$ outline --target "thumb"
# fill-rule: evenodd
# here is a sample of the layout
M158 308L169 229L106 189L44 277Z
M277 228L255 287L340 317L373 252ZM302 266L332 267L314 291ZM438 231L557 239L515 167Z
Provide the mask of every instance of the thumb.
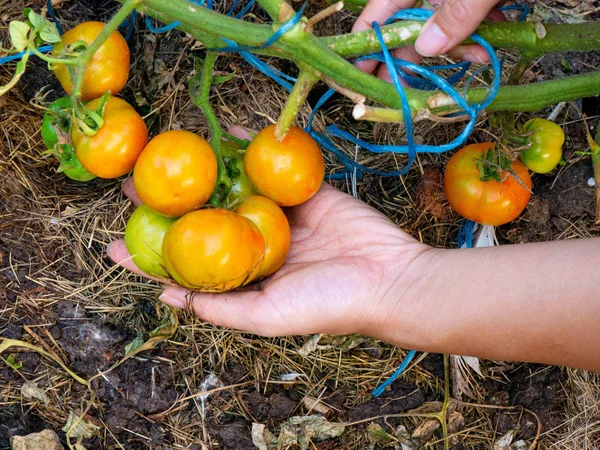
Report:
M459 44L474 32L499 0L446 0L440 8L425 24L415 44L416 51L424 56L435 56L446 52Z

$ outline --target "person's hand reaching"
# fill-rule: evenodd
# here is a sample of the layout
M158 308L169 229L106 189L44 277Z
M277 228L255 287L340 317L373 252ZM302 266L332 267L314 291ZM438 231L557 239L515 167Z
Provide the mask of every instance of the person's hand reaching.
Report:
M286 210L291 227L292 237L291 247L286 263L277 273L262 282L240 291L218 294L192 293L183 288L172 285L166 286L160 299L171 306L189 309L206 322L268 336L297 335L315 333L331 333L340 334L355 333L376 334L371 328L381 326L405 293L412 292L411 281L419 276L419 261L429 248L403 232L386 217L364 203L326 184L311 200L300 206ZM109 256L117 263L141 275L131 260L123 241L116 241L108 249ZM135 203L139 204L132 182L128 179L123 190ZM241 138L250 138L238 126L230 131Z
M435 13L425 24L414 46L401 47L392 52L395 57L419 63L422 56L434 56L446 53L455 60L463 60L475 63L489 63L489 56L483 48L477 45L458 45L476 30L484 19L491 20L503 20L504 16L500 11L492 9L498 4L498 0L438 0L430 3L437 9ZM383 25L387 19L400 10L411 8L415 5L415 0L370 0L357 20L352 31L356 32L371 29L373 21ZM378 72L378 76L390 82L390 76L384 64L377 70L379 63L375 61L362 61L357 64L360 69L369 73Z

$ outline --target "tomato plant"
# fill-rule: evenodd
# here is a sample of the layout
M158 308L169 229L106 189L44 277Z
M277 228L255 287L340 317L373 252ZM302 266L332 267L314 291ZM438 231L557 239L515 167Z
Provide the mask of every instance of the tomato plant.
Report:
M110 91L114 95L118 94L126 84L129 75L130 53L127 42L119 32L115 31L108 38L100 48L96 51L85 70L81 93L82 100L86 101L95 99ZM101 22L84 22L62 35L62 41L56 45L53 51L53 56L59 56L64 55L68 47L75 44L75 51L78 43L82 42L89 46L98 36L105 24ZM53 64L53 71L65 91L70 95L73 89L73 82L68 67L64 64Z
M259 132L249 145L244 158L246 174L259 193L281 206L295 206L305 202L317 192L322 184L325 171L324 159L318 146L312 137L300 128L292 126L283 140L278 142L275 133L275 125L271 125Z
M140 205L132 215L128 221L125 232L125 241L127 249L137 267L144 272L152 276L163 278L168 278L168 274L165 268L165 264L162 255L162 246L164 237L170 226L174 223L175 219L163 216L153 211L147 205Z
M172 217L179 217L203 205L209 200L214 189L217 177L217 163L215 155L210 145L202 138L191 132L174 130L163 133L151 140L142 153L136 163L133 176L136 190L141 200L151 208L161 214Z
M232 185L227 198L227 203L230 204L236 201L250 196L257 193L245 172L244 163L244 155L239 147L232 142L223 140L221 144L220 152L226 166L227 174L232 181Z
M261 267L265 248L265 242L259 229L249 220L231 211L223 209L204 209L189 213L176 221L166 233L163 244L163 255L168 272L178 284L191 289L209 292L219 292L228 291L250 283L256 276Z
M50 105L44 115L41 133L44 143L47 148L49 153L53 154L59 160L60 164L58 171L63 173L71 179L82 182L86 182L96 178L96 176L92 174L83 167L75 154L75 151L71 143L69 134L71 129L71 101L69 97L63 97Z
M549 172L556 168L562 157L562 148L565 141L565 135L560 126L553 122L542 118L535 118L530 120L523 126L522 131L526 133L533 132L531 136L531 146L521 153L521 158L524 164L532 171L537 173L544 174Z
M258 228L262 234L265 241L265 250L264 259L261 268L257 274L257 278L261 278L266 277L276 272L284 263L290 247L290 243L291 235L288 221L284 213L279 206L272 201L265 197L259 196L249 196L236 211L237 213L253 222Z
M112 96L105 104L103 117L105 122L94 136L88 136L76 126L72 126L71 139L77 156L82 165L91 173L102 178L115 178L126 174L132 170L138 157L148 142L148 130L141 116L126 101ZM86 105L90 110L95 110L102 100L97 98Z
M459 150L450 160L446 168L444 184L447 197L450 204L456 212L468 219L483 225L497 226L510 222L520 215L530 200L532 184L527 168L520 161L516 160L511 163L502 156L498 156L494 143L482 143L469 145Z

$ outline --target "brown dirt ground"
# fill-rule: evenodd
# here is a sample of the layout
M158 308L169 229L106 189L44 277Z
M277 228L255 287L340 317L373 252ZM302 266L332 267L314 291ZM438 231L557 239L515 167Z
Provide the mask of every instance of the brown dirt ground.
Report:
M56 173L56 162L40 154L44 149L38 132L44 105L63 94L45 66L36 60L17 88L0 101L0 337L22 340L52 352L80 377L93 380L88 388L72 379L62 367L36 353L13 347L0 359L0 449L9 448L8 438L49 428L57 431L66 445L66 434L61 431L71 410L99 427L92 437L82 440L85 448L130 449L253 449L250 433L252 423L263 423L273 432L290 417L310 413L305 397L319 398L332 422L352 422L341 438L314 445L320 449L360 449L369 447L368 424L376 421L390 433L401 423L411 434L425 419L388 417L417 408L433 408L443 399L444 373L442 355L426 355L380 399L371 398L370 391L396 368L406 352L373 340L325 337L331 345L303 357L297 353L305 338L265 339L204 324L187 314L180 314L178 329L172 337L112 368L125 355L125 345L141 334L146 340L166 312L155 303L159 288L113 266L105 255L106 244L121 236L132 208L120 193L120 180L75 183ZM600 380L597 375L547 366L482 361L484 377L472 375L471 401L482 406L461 406L455 411L463 420L454 428L453 449L489 449L497 438L514 428L518 438L532 444L541 423L541 448L597 448L600 444ZM534 200L520 219L498 230L502 244L597 236L592 188L586 183L592 174L582 122L573 106L566 107L556 120L567 131L565 165L550 175L534 177ZM169 128L183 128L207 135L207 126L200 112L190 102L184 86L193 65L192 55L202 55L182 33L153 36L140 24L130 43L134 54L131 80L123 94L147 119L152 135ZM407 177L391 179L368 176L357 182L358 196L387 214L400 226L424 242L440 247L454 247L460 219L447 208L438 181L448 155L422 156ZM276 119L285 93L238 57L221 57L218 69L224 74L234 72L234 79L214 90L213 102L223 125L240 124L258 129ZM397 127L352 123L347 102L336 98L318 119L318 126L335 121L374 142L398 141L402 136ZM543 57L527 75L533 81L597 69L599 56L568 54L564 65L558 57ZM57 12L66 29L80 21L106 19L117 3L97 0L66 2ZM446 141L458 131L456 125L419 123L416 134L429 143ZM360 163L391 171L403 162L390 155L359 153ZM0 26L17 17L25 5L40 9L44 2L0 2ZM47 393L47 403L21 395L23 382L32 380ZM323 32L347 31L354 17L348 13L321 26ZM578 103L595 124L600 110L598 99ZM421 448L440 448L440 430L415 443ZM482 121L471 140L481 141L498 132ZM281 374L300 373L293 382L282 382ZM215 387L219 389L204 400L198 394ZM1 67L0 78L7 79L11 68ZM340 166L327 154L330 170ZM305 121L310 109L303 108L299 121ZM355 149L346 146L343 150L352 155ZM510 410L495 407L520 406ZM282 70L293 70L283 62Z

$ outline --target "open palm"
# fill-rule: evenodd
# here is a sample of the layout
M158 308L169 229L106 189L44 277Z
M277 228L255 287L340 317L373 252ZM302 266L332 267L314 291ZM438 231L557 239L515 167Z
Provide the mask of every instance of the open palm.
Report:
M427 248L403 232L385 216L362 202L325 184L313 198L303 205L286 210L291 229L292 243L286 262L276 274L244 290L220 294L194 293L177 286L167 285L161 297L162 301L173 306L191 310L202 319L214 324L243 330L266 336L293 335L323 332L341 334L366 331L370 323L376 322L381 303L389 299L392 289L406 272L411 262L420 256ZM137 273L141 273L132 262L122 240L110 245L109 255L114 261ZM124 186L125 193L135 202L139 203L130 180Z

